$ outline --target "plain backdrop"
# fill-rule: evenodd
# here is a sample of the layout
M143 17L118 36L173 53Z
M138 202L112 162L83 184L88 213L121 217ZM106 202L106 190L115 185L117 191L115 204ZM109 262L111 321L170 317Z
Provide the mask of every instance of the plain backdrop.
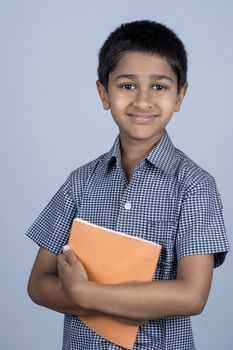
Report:
M232 126L233 96L232 92L233 70L232 26L233 2L229 0L213 1L187 0L167 1L105 0L101 1L55 0L26 1L0 0L0 126L1 173L0 189L1 201L1 245L0 328L1 350L22 349L61 349L63 322L63 316L33 304L26 294L27 281L38 247L23 235L72 170L109 150L118 132L109 113L103 110L95 87L98 50L109 33L121 23L139 19L151 19L166 24L174 30L185 43L189 58L189 90L180 112L174 115L168 130L176 147L181 149L216 178L224 206L225 220L230 242L232 242L233 217L232 212L233 177L232 154L233 149ZM233 255L229 254L224 265L215 270L212 290L206 308L202 314L193 318L193 329L198 350L232 350L232 297L233 293L232 272Z

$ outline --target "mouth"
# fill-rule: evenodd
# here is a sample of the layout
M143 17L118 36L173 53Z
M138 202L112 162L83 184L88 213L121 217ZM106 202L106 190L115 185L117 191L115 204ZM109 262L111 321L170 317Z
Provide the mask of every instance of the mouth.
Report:
M134 122L140 124L148 124L154 121L158 116L159 115L148 113L132 112L125 114Z

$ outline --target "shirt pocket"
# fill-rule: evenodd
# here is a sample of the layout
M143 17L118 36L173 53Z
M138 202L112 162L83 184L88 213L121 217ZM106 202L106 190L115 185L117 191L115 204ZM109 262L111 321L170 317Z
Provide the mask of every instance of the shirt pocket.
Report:
M175 278L176 272L176 258L175 245L176 221L158 220L157 221L153 220L148 220L147 225L148 236L151 238L153 237L153 242L161 245L162 247L160 255L156 269L153 279L171 279Z

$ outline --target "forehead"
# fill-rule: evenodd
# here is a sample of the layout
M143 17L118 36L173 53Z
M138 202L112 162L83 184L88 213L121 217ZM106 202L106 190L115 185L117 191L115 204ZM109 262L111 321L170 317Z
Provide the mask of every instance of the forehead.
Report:
M166 59L156 54L151 54L139 52L128 51L123 54L116 67L109 75L109 78L113 78L120 74L129 74L141 76L160 75L164 75L171 76L172 80L176 80L176 75L169 64Z

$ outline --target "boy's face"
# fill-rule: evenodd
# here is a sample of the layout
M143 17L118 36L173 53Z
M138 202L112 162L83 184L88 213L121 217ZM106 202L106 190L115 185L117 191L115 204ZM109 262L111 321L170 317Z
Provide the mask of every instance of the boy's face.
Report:
M185 94L187 86L183 86L178 94L177 88L177 77L168 62L163 58L155 54L151 55L139 52L128 51L122 57L114 71L109 74L108 92L98 80L97 87L105 109L110 109L114 120L118 126L120 131L121 140L130 141L142 141L149 144L155 144L162 136L166 126L172 116L174 111L179 111L181 103Z

